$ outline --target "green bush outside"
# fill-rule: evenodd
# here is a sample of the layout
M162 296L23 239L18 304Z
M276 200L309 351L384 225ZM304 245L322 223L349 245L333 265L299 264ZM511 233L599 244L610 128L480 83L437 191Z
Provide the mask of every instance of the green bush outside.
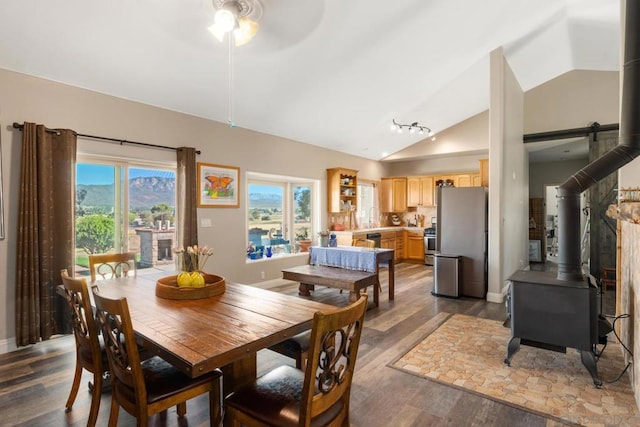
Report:
M87 268L89 267L89 263L88 256L86 255L76 255L75 262L76 265Z

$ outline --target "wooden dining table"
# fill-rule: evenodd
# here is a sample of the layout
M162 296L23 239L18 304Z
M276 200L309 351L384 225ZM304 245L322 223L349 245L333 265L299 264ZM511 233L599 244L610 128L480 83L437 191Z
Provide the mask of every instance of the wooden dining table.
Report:
M100 294L110 298L123 297L127 299L134 330L139 343L151 352L158 355L191 377L197 377L218 368L223 370L225 395L240 385L256 378L256 352L273 345L311 328L314 312L334 310L333 306L246 285L226 282L226 290L222 294L202 299L178 300L160 298L155 295L156 277L140 275L136 277L114 279L97 282Z

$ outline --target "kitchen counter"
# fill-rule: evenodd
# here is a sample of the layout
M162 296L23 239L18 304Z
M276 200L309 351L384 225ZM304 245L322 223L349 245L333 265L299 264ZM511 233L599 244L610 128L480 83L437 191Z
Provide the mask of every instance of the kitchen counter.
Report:
M338 246L351 246L354 239L362 239L366 238L368 234L376 233L380 234L378 245L382 248L394 249L396 262L403 259L424 259L424 240L423 236L425 227L397 226L384 226L380 227L351 230L339 231L330 231L336 235Z
M405 230L410 231L422 231L428 227L424 227L404 226L401 225L397 226L387 226L372 228L363 228L351 230L337 231L330 231L330 233L335 233L336 235L343 234L348 234L373 233L378 232L397 231L401 231Z

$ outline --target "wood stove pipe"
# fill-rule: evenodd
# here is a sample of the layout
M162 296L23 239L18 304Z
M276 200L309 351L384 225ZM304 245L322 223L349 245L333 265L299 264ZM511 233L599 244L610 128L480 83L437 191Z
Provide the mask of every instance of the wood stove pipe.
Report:
M582 280L580 240L580 194L599 181L633 160L640 154L640 2L636 0L626 0L625 11L624 54L620 130L620 144L573 175L558 187L558 268L557 279L562 280Z

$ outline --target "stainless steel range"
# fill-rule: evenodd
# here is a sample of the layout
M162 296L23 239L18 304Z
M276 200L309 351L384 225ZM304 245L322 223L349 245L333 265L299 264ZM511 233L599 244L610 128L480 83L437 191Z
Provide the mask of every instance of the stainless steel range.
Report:
M424 237L425 259L425 265L434 266L434 256L436 252L436 240L437 236L435 226L430 228L424 228Z

